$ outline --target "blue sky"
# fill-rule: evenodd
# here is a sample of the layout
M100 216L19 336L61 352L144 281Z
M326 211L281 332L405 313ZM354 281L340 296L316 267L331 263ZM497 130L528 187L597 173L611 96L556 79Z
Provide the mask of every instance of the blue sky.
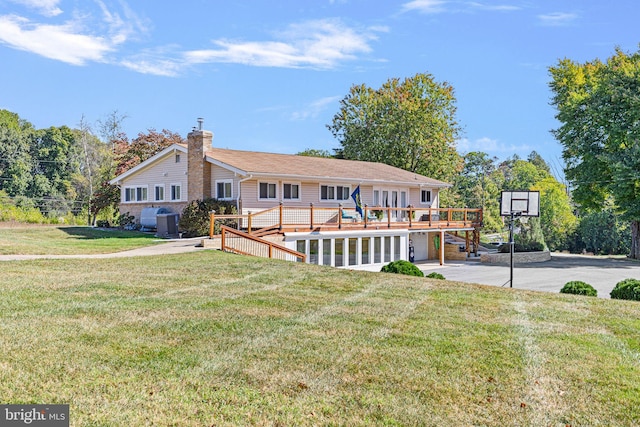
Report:
M402 78L425 72L455 87L459 121L464 130L458 143L458 152L484 151L501 159L516 154L524 158L535 149L550 163L560 164L561 148L549 133L556 125L548 87L548 67L565 57L581 62L610 56L616 47L635 52L640 41L640 4L635 0L501 0L453 1L437 0L369 1L360 0L232 1L183 0L179 2L108 0L0 0L0 107L13 111L39 128L64 125L76 127L83 115L91 125L115 110L127 116L123 126L130 138L150 128L168 129L186 136L200 116L205 119L205 128L214 132L214 145L227 148L287 153L294 153L310 148L331 150L340 146L326 128L352 84L363 84L377 88L390 77Z

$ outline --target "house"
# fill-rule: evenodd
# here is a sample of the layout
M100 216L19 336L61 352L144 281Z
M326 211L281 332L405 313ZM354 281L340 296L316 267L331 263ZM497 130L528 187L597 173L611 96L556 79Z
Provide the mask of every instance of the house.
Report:
M213 147L213 133L198 128L188 134L187 145L175 144L110 181L121 188L120 211L139 218L144 207L162 207L179 214L189 201L210 198L235 202L245 225L253 219L253 226L248 226L248 233L259 226L271 232L271 240L276 240L283 246L307 255L307 262L343 267L385 263L398 259L426 260L431 259L445 260L445 233L465 233L466 248L469 254L470 231L476 244L482 211L439 209L439 191L451 184L380 163L226 149ZM358 187L365 216L358 213L351 193ZM447 251L454 255L464 244L459 242ZM279 209L279 219L258 213L272 212Z

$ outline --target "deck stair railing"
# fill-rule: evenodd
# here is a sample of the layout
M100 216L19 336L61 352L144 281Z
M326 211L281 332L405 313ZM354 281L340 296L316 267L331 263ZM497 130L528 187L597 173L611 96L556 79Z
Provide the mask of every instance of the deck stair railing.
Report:
M278 244L223 225L220 226L221 246L221 250L240 254L291 261L306 262L306 255Z

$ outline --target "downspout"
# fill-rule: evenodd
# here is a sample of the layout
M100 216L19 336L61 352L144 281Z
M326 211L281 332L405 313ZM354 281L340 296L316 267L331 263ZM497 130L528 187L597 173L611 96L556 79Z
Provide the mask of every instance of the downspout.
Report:
M241 190L241 183L251 179L253 179L253 175L251 174L244 178L238 181L238 190L237 192L238 196L236 200L236 207L238 211L238 214L242 214L242 212L240 212L240 208Z

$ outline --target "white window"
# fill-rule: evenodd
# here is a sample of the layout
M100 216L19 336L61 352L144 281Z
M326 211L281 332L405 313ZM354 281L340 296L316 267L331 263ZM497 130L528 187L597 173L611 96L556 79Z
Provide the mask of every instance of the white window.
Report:
M430 204L432 199L431 198L431 190L421 190L421 203L424 204Z
M125 187L125 202L136 202L147 201L148 195L148 188L145 186L138 187Z
M164 192L165 188L164 185L155 185L154 194L155 198L153 199L156 201L164 201Z
M173 201L177 201L181 200L181 184L171 184L171 200Z
M299 200L300 198L300 185L298 184L284 183L283 186L283 199L288 200Z
M232 180L221 180L216 182L216 198L219 200L229 200L233 198L232 191Z
M263 199L265 200L272 199L276 199L277 197L276 189L277 187L276 183L260 182L259 185L259 199Z
M347 186L320 185L320 200L348 200L350 196L350 188L351 187Z
M373 192L373 206L380 206L380 191L379 189L375 189Z

